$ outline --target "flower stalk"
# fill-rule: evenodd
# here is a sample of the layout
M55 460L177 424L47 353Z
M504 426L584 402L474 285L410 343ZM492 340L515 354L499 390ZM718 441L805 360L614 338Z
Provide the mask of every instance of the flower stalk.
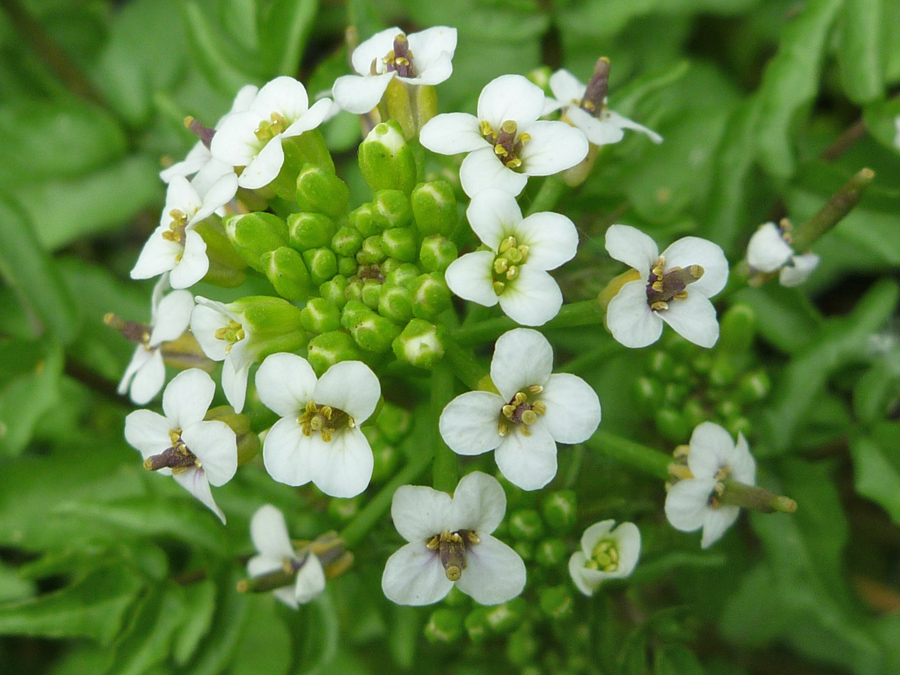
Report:
M824 206L813 216L796 228L792 237L793 248L797 251L804 251L845 217L856 205L862 197L865 190L875 177L875 173L870 168L864 168L858 172L831 196Z
M586 443L591 450L606 457L610 458L665 481L670 479L669 467L672 462L671 456L643 445L599 429Z

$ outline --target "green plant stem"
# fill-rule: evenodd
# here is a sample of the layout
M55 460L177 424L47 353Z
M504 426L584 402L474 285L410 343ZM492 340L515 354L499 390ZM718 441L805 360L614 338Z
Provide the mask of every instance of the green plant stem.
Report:
M556 317L543 326L548 329L574 327L602 324L604 317L603 309L597 301L592 299L568 304L563 306ZM504 316L477 323L470 326L451 331L451 337L461 345L476 344L496 339L501 334L519 326L514 321Z
M668 480L670 477L668 468L672 461L671 456L640 444L599 429L586 443L590 450L663 480Z
M818 239L832 228L850 212L860 200L865 190L874 178L875 174L871 169L865 168L856 174L832 195L823 207L809 219L795 229L792 239L792 245L795 251L801 252L806 250Z
M478 389L482 379L488 374L476 360L470 349L461 348L454 340L445 339L443 343L445 351L445 357L452 368L452 373L470 389L474 390Z
M559 200L569 188L564 182L560 174L546 177L538 193L527 210L526 216L539 212L549 211L553 210Z
M433 488L452 494L458 484L458 464L457 455L443 442L438 429L438 422L443 409L453 396L453 383L454 375L449 364L443 361L436 365L431 378L431 389L430 410L428 430L431 437L429 445L434 448L433 479Z

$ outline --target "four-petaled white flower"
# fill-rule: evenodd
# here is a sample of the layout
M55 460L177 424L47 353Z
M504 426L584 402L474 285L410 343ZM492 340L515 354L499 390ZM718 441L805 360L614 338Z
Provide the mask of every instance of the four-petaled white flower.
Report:
M283 166L284 158L282 139L300 135L317 127L327 118L333 104L330 99L321 99L310 108L308 95L302 83L288 76L280 76L269 82L259 90L247 110L230 114L224 119L212 139L211 152L213 157L235 167L244 167L237 181L241 187L252 189L261 188L274 180Z
M289 353L279 353L266 357L256 375L257 390L262 403L282 417L266 435L263 451L264 464L268 472L276 481L296 486L312 481L323 493L336 497L351 497L361 493L368 486L373 470L374 459L369 443L359 428L374 412L380 397L380 383L368 366L358 361L341 362L331 366L318 380L310 364L302 357Z
M209 270L209 261L206 254L206 244L200 235L193 229L195 225L212 214L233 198L237 188L237 179L233 172L222 174L202 195L195 186L182 176L174 176L168 186L165 207L162 214L159 227L153 232L143 248L131 273L132 279L148 279L170 271L169 282L174 289L185 289L200 281Z
M448 79L452 73L452 59L457 45L457 32L455 28L437 26L407 36L397 27L389 28L378 33L362 43L353 51L351 59L353 69L359 74L338 77L332 91L336 104L342 109L355 114L366 114L378 105L392 79L396 77L407 85L436 85Z
M168 275L164 273L154 288L152 297L150 325L129 324L137 329L139 343L117 389L119 394L130 393L131 400L140 405L144 405L154 398L164 385L165 379L165 367L161 348L161 343L176 340L187 330L194 303L193 298L188 291L180 290L165 294L169 286Z
M428 149L441 154L469 153L460 166L460 178L463 190L471 197L487 187L495 187L516 196L524 189L530 175L544 176L554 174L576 165L587 155L589 144L581 131L565 123L537 120L543 114L544 95L541 89L520 75L502 75L486 85L479 96L476 116L463 113L440 114L429 121L420 131L420 143Z
M408 543L388 558L382 578L382 588L387 598L398 604L420 606L437 602L446 596L454 585L481 605L493 605L505 602L519 595L525 586L526 572L522 559L514 550L491 535L503 519L506 508L505 493L496 479L481 472L472 472L461 479L452 498L448 494L423 486L402 486L394 493L391 512L395 526L400 534Z
M466 214L473 230L490 251L477 251L463 256L450 264L445 273L447 285L458 296L485 306L493 306L499 303L504 313L518 323L530 326L541 325L556 316L564 300L556 282L547 272L558 267L575 256L578 243L578 235L574 225L566 216L551 212L535 213L523 219L515 197L501 190L489 189L478 193L471 201Z
M166 475L172 475L175 480L209 508L225 523L225 516L214 500L209 485L218 487L228 482L236 474L238 459L235 432L223 421L203 421L215 392L215 384L207 373L198 369L190 369L182 372L171 381L163 393L162 405L165 416L149 410L137 410L127 416L125 422L125 435L127 442L140 451L144 459L144 468Z
M476 455L495 450L495 459L500 470L509 481L525 490L537 490L552 480L557 472L557 442L571 444L583 442L594 433L601 419L601 407L596 393L584 380L572 374L552 374L553 351L549 343L538 331L520 328L507 332L497 340L489 374L499 394L486 391L472 391L454 398L442 412L439 422L440 435L453 451L462 455Z
M299 557L291 543L284 517L281 511L269 503L258 509L252 517L250 528L251 539L259 554L248 559L247 568L249 577L256 577L273 572L283 570L296 573L296 579L293 586L283 586L274 590L273 595L285 604L296 609L298 605L308 603L324 591L326 580L324 569L318 557L310 551Z
M575 552L570 558L568 567L571 578L578 589L586 596L592 596L605 580L624 578L630 575L637 563L640 554L641 542L640 532L633 523L625 522L614 528L615 520L606 520L594 524L585 530L580 542L581 550Z
M602 98L602 103L598 106L594 102L585 100L588 86L582 83L566 69L557 70L550 78L549 85L555 99L547 98L545 102L544 115L562 108L566 118L584 133L590 143L598 146L617 143L623 139L625 128L645 133L654 143L660 143L664 140L659 134L607 108L605 94Z
M756 467L745 438L739 433L736 445L728 432L719 425L709 422L704 422L695 428L690 440L687 460L692 478L680 480L670 488L665 501L665 513L671 525L680 531L691 532L702 528L702 547L706 548L715 543L738 517L741 508L735 505L720 503L716 498L722 480L730 480L749 486L755 485Z
M709 298L722 290L728 279L728 264L721 247L698 237L685 237L673 243L660 255L654 240L634 227L613 224L606 233L606 247L611 257L636 269L636 277L624 284L608 304L606 323L614 338L627 347L638 348L653 344L661 335L663 322L667 323L684 338L702 347L712 347L718 339L719 331L715 310Z
M811 253L796 255L789 242L789 234L774 223L770 222L760 226L750 239L747 250L747 263L752 269L766 274L779 273L779 283L783 286L790 287L802 284L809 276L821 260L818 255Z

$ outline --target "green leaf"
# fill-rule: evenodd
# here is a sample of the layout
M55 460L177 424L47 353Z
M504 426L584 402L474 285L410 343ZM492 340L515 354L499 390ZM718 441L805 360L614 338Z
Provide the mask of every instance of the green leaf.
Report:
M857 438L850 443L854 469L854 483L857 493L876 502L886 510L895 523L900 524L900 423L883 423L874 427L869 436Z
M880 29L884 18L883 0L845 0L838 25L840 26L838 56L844 88L849 98L860 105L881 98L884 92L883 65L882 60L884 49L882 42L884 35Z
M64 344L70 343L78 333L80 319L74 309L74 303L68 290L62 282L50 256L41 246L33 223L19 205L0 193L0 271L6 282L16 288L23 302L48 331Z
M216 579L218 602L210 630L192 659L181 671L187 675L219 675L224 671L236 648L250 614L249 610L250 598L236 591L236 583L243 575L243 571L232 570L230 574L222 574Z
M217 605L216 601L217 591L215 583L207 578L201 581L184 587L185 603L190 609L183 623L174 637L172 656L175 662L183 666L198 648L202 640L209 632Z
M35 594L35 584L31 581L20 576L17 569L0 562L0 603L19 600L31 597Z
M704 675L705 671L695 655L688 649L681 645L665 646L656 651L654 657L654 675Z
M143 587L143 582L133 573L121 566L101 568L61 590L22 602L0 605L0 634L24 635L54 638L66 638L81 637L96 640L102 644L109 644L119 631L125 614Z
M735 294L735 301L746 304L753 308L757 323L757 330L768 342L783 352L793 354L808 346L823 325L823 318L806 295L797 289L783 287L776 283L769 283L760 288L746 288Z
M251 597L249 616L233 656L229 671L231 675L254 675L261 673L276 675L285 675L291 664L291 635L280 615L279 603L273 596L269 595Z
M262 21L260 31L261 57L267 65L267 71L273 75L283 75L296 76L319 8L319 0L275 0Z
M874 102L864 108L863 117L867 131L883 146L892 152L896 151L895 141L897 134L895 120L900 114L900 96L888 100Z

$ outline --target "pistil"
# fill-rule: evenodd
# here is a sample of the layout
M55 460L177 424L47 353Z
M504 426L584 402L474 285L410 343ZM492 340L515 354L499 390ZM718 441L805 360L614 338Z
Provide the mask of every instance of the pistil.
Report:
M319 433L323 441L330 442L336 430L347 427L355 427L355 421L352 417L342 410L325 405L319 405L314 401L309 401L305 408L305 412L298 417L298 422L305 436L311 437L313 433Z
M668 308L668 303L674 300L681 300L688 298L687 286L699 280L704 275L704 268L699 265L691 265L686 268L676 267L666 270L664 258L660 257L653 265L648 279L647 292L648 303L653 310L664 310Z
M472 545L478 544L480 540L474 532L469 530L461 530L454 532L445 530L438 535L434 535L426 544L429 549L438 551L441 563L444 568L447 579L451 581L457 581L466 567L466 550Z
M498 431L500 435L504 436L509 433L510 425L519 426L523 435L528 436L531 432L529 427L537 422L538 417L546 413L546 405L535 398L544 390L540 385L532 385L523 391L517 392L511 401L502 407Z
M147 458L143 463L144 468L149 471L157 471L164 468L170 468L175 475L181 473L192 467L202 468L200 461L187 447L181 438L181 429L168 431L172 445L161 453Z

